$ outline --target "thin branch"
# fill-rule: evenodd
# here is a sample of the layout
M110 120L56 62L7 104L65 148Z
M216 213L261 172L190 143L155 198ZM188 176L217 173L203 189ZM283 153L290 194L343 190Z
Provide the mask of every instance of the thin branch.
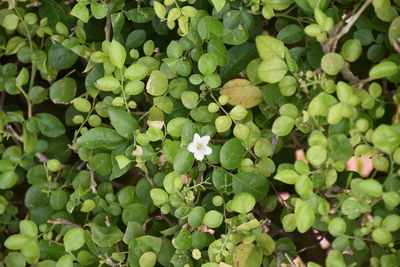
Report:
M353 25L365 10L372 2L372 0L366 0L364 3L357 12L348 19L346 23L348 23L342 28L341 28L340 32L335 35L331 37L329 41L323 45L324 52L327 53L333 52L336 50L337 44L340 38L344 35L349 32L349 31Z
M290 264L290 266L295 267L296 267L296 265L290 258L286 252L284 255L289 262Z
M47 223L59 225L67 225L79 228L83 228L82 226L69 221L63 218L58 218L55 220L48 220Z
M90 187L91 191L93 194L97 194L97 184L95 180L94 173L94 171L90 168L88 164L87 163L87 167L89 171L91 180L90 181Z
M48 162L48 158L43 154L38 152L36 154L35 152L35 156L38 158L41 163L46 163Z
M105 39L108 41L110 41L111 37L111 29L112 25L111 22L111 18L112 17L108 16L107 17L106 25L104 29L105 35Z

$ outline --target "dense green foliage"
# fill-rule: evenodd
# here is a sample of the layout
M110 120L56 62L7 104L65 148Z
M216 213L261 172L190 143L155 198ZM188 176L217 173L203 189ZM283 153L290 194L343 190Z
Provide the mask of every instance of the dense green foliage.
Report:
M295 265L320 266L400 266L400 260L400 113L400 0L378 0L111 0L107 1L5 0L0 6L0 265L11 267L134 266L147 267L156 266L232 266L245 267Z

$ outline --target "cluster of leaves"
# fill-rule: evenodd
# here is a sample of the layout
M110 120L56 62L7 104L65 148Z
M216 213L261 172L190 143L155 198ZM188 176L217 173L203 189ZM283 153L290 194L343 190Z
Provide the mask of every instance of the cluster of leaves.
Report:
M305 264L309 267L326 266L400 266L400 177L400 0L167 0L107 1L5 0L0 9L0 266L17 267L29 265L41 267L104 266L249 266L273 266Z

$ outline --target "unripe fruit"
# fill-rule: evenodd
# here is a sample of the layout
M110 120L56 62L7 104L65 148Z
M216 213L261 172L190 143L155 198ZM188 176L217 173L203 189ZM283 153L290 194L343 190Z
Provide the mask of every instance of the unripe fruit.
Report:
M60 169L61 165L60 161L57 159L50 159L49 161L48 159L47 165L46 163L47 167L47 168L49 171L56 172Z
M226 95L222 95L218 98L218 102L222 105L226 105L228 103L229 99L230 98Z
M118 107L120 107L124 105L124 99L121 97L115 97L112 102L112 105Z
M214 103L210 103L208 106L208 110L210 113L214 113L218 112L219 108L218 104Z
M137 103L134 101L129 101L128 103L128 107L132 109L135 109L137 107Z
M248 127L243 124L239 124L239 123L235 125L233 132L235 137L239 138L240 139L244 140L248 137L249 133L250 132Z
M229 130L232 124L232 121L230 117L226 116L220 116L215 120L215 124L217 131L218 132L220 133Z
M79 124L83 123L84 119L85 118L81 115L75 115L72 120L74 122L72 123Z
M94 114L89 116L88 121L89 125L93 127L97 127L100 126L102 121L101 120L100 116L96 115L98 114Z
M237 105L230 111L229 116L234 120L241 120L246 117L246 116L248 112L244 106L242 105Z
M214 196L212 200L213 205L217 206L217 207L222 205L223 203L223 198L220 196Z

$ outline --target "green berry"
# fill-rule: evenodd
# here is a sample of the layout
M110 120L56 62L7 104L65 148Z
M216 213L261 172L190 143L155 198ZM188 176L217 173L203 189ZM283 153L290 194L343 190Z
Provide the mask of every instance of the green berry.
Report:
M47 168L49 171L56 172L61 168L61 164L59 160L57 159L50 159L49 161L48 159L47 165L46 163L47 167Z

